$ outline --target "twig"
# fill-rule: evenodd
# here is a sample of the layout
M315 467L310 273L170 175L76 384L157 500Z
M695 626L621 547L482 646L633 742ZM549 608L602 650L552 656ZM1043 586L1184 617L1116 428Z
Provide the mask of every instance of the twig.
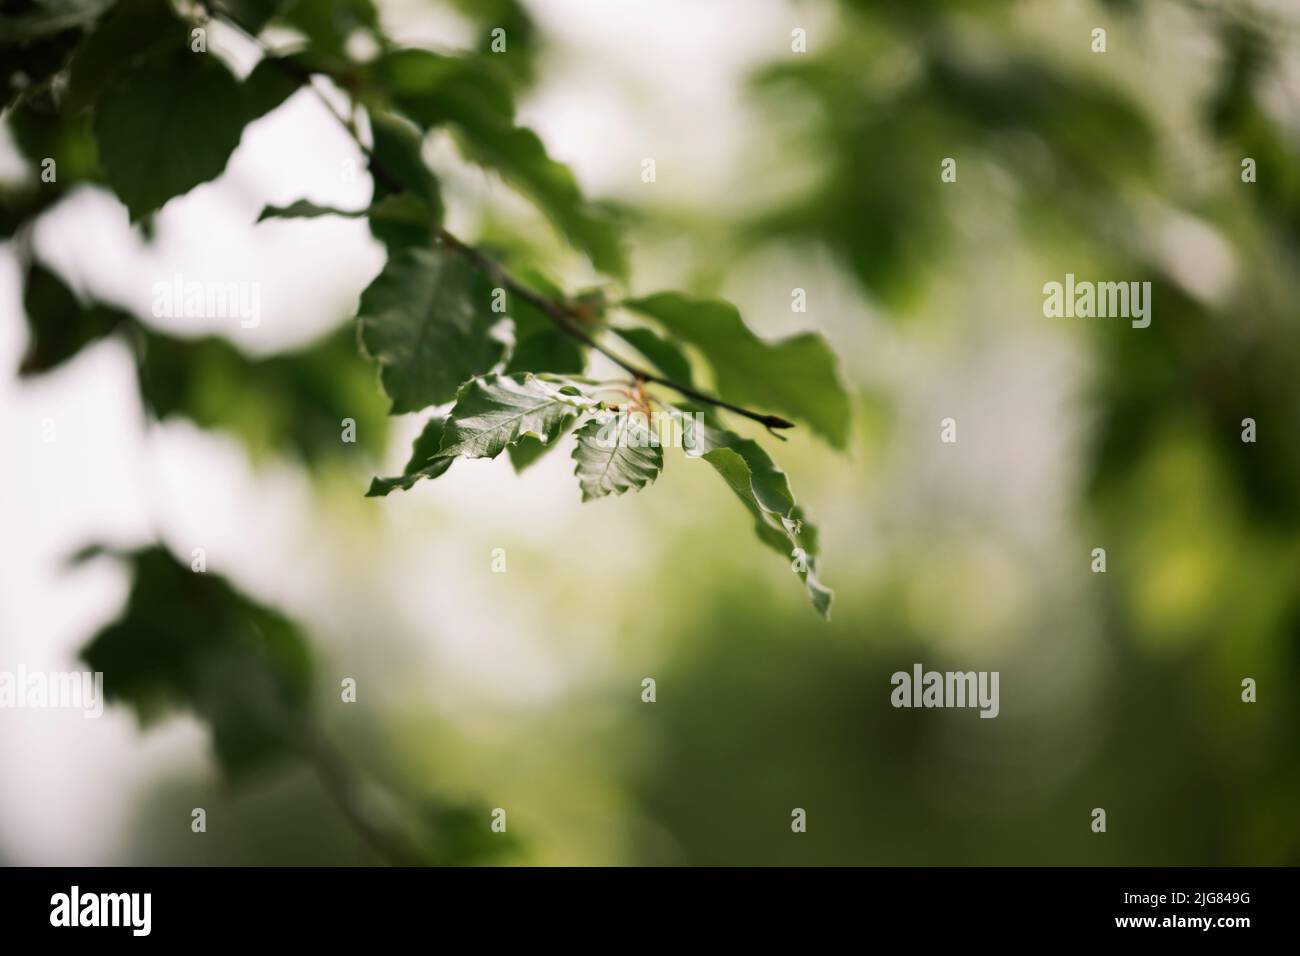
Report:
M358 774L351 763L323 736L313 722L309 721L301 729L297 742L303 755L320 780L325 791L369 847L391 865L402 866L418 865L423 862L417 851L385 823L377 819L365 805L364 789Z

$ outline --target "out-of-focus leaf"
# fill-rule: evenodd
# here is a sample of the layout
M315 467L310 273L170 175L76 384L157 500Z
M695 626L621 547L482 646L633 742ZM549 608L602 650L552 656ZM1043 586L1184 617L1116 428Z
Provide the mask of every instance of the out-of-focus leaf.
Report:
M287 5L288 0L216 0L214 6L216 10L230 15L241 26L255 36L258 32Z
M414 443L411 456L401 476L392 477L377 477L373 479L366 497L383 497L396 488L408 490L422 478L437 478L450 467L454 459L437 457L443 441L447 420L447 415L436 415L431 417Z
M134 221L198 185L218 177L238 143L244 126L242 111L230 108L240 99L240 85L226 67L213 56L179 51L150 60L128 73L114 92L96 111L95 131L101 157L110 185L127 206Z
M374 162L399 184L403 191L398 193L379 176L375 177L374 208L370 223L372 233L392 251L411 246L431 246L444 216L439 183L422 158L422 134L399 116L375 111L371 116Z
M142 399L157 418L183 414L201 427L227 429L239 436L254 454L289 453L313 461L357 447L373 455L382 451L387 428L383 399L374 386L372 370L357 352L351 328L345 327L304 348L264 357L248 356L222 337L176 338L146 327L124 311L96 302L83 303L52 271L35 262L27 274L24 295L30 342L19 372L26 376L50 371L93 343L115 333L124 333L136 354ZM355 421L355 443L343 441L344 419Z
M150 408L160 418L179 413L205 428L227 429L237 434L253 454L295 454L312 463L359 448L374 456L383 451L388 425L383 398L374 385L372 368L357 352L353 330L345 327L301 349L262 357L247 356L225 338L178 339L150 332L145 335L140 374L142 392ZM345 418L355 422L355 442L344 442Z
M247 123L276 107L298 87L298 82L265 60L242 85L214 55L193 53L184 48L150 58L129 70L95 111L94 130L106 176L117 195L127 205L133 221L163 206L167 201L217 177L223 171Z
M559 374L577 374L582 372L585 366L585 356L583 346L575 339L551 326L527 334L516 343L505 369L506 375L521 372L545 372Z
M362 294L358 314L361 341L367 353L379 363L384 389L392 400L392 413L412 412L451 400L461 384L491 369L503 355L505 345L487 334L496 319L478 273L461 257L440 249L407 249L389 259L381 273Z
M518 295L511 295L508 302L508 313L514 327L515 345L505 369L506 374L524 372L566 374L579 374L585 369L586 351L581 342L558 328L555 323L535 306ZM563 292L543 277L534 274L527 281L541 293L555 300L563 300Z
M772 94L796 94L812 106L798 135L809 142L821 168L813 187L757 217L748 233L751 242L807 240L826 244L875 296L899 306L920 291L917 284L955 234L949 216L953 185L939 185L937 165L915 161L918 156L961 157L962 169L996 166L1016 178L1022 214L1032 223L1060 213L1065 221L1090 218L1095 208L1124 194L1123 187L1153 171L1156 137L1144 114L1112 84L1094 81L1053 61L1026 55L1019 45L973 44L939 7L863 4L836 38L816 53L787 60L760 73L759 88ZM903 76L863 76L862 63L882 59L889 48L914 50L916 65ZM1125 143L1123 150L1097 150L1101 141Z
M60 196L78 182L97 181L100 177L98 158L89 116L58 109L47 95L27 99L11 108L7 115L10 130L21 154L30 161L38 190ZM55 161L52 169L53 181L46 181L44 164L46 159Z
M600 271L622 276L627 265L615 221L608 212L585 201L569 168L549 157L541 141L529 130L515 125L513 97L509 86L487 58L449 57L425 51L401 50L384 56L370 67L375 87L391 98L396 107L425 129L450 124L458 131L463 150L471 159L491 169L533 201L575 247L586 253Z
M259 223L271 219L285 219L316 218L324 216L334 216L348 218L360 218L368 216L371 212L370 208L358 210L345 210L334 207L322 206L308 200L297 200L287 206L269 205L263 208L256 221Z
M441 198L438 182L422 158L422 136L418 129L398 117L385 113L375 113L370 116L374 140L373 156L386 172L401 183L403 190L414 194L427 202L441 220ZM380 198L390 191L378 182L375 197Z
M69 288L51 271L39 263L32 263L25 280L23 303L28 325L29 345L18 371L24 376L50 371L75 356L82 348L107 336L133 321L127 313L99 304L83 305Z
M626 306L659 321L672 335L699 348L714 369L718 391L730 401L782 413L809 424L811 428L837 448L843 448L847 442L850 408L847 394L840 380L833 353L819 334L803 333L772 343L758 338L745 324L735 307L723 301L693 299L679 293L661 293L625 302Z
M268 56L259 61L240 87L240 96L238 103L227 105L230 111L239 115L246 125L274 110L302 88L304 82L303 73L312 69L313 61L304 55L280 57ZM286 69L287 64L297 64Z
M101 630L80 653L89 668L103 673L106 698L131 705L144 723L174 711L190 711L211 726L215 751L225 771L235 775L271 765L297 753L310 700L312 661L308 645L297 627L282 615L247 598L214 572L194 572L157 547L122 555L133 567L133 587L120 619Z
M454 5L466 16L473 20L478 30L475 48L479 54L492 56L495 62L501 63L516 83L527 84L532 82L535 72L535 62L538 51L538 34L532 18L519 0L453 0ZM498 38L505 44L505 51L499 50ZM497 30L504 31L504 35L497 34Z
M693 385L693 378L690 363L686 356L678 346L652 330L645 328L611 327L610 331L621 338L652 363L657 370L668 378L680 384Z
M368 218L372 233L392 251L412 246L429 247L435 242L435 213L423 199L403 193L386 196L364 210L346 210L319 205L307 200L298 200L285 207L267 206L260 213L257 222L275 219L306 219L330 216L349 218Z
M298 30L306 37L314 51L340 57L345 53L348 38L358 29L373 33L379 30L378 14L371 0L292 0L278 19Z
M376 92L390 99L406 115L423 128L428 129L448 123L470 121L475 114L489 115L498 122L511 123L514 117L514 97L507 77L493 65L489 58L448 56L424 50L404 49L386 53L366 67Z
M387 247L390 254L409 247L428 248L436 244L440 211L430 207L425 201L411 194L403 193L386 196L378 201L369 209L369 222L372 235Z
M427 866L484 865L520 852L520 841L511 833L495 833L484 823L491 820L490 810L483 805L428 798L418 809L417 819L423 824L422 833L413 835L412 841L418 848L421 859Z
M171 52L189 51L191 42L191 25L176 16L167 0L118 0L78 47L72 60L68 92L68 106L75 111L92 105L129 71L151 58Z
M620 277L626 273L626 257L616 222L610 211L585 200L569 167L549 157L540 139L529 129L501 124L483 114L460 124L462 146L470 159L496 171L509 183L533 201L571 243L588 256L598 270Z

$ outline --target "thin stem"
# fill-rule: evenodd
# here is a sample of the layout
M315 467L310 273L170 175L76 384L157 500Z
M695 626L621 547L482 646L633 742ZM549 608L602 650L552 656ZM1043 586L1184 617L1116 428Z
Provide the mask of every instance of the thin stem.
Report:
M795 424L779 416L759 412L734 404L673 380L630 362L599 342L580 325L584 318L572 304L541 295L518 280L495 260L440 226L436 233L446 247L460 254L495 282L538 309L562 331L604 356L639 381L658 384L672 389L686 398L720 408L762 424L777 438L776 430L793 428ZM221 19L253 41L271 61L312 90L366 156L373 176L387 190L398 192L403 188L400 180L391 174L361 140L355 124L338 112L311 80L312 71L277 56L266 44L245 28L217 2L210 5Z
M325 791L369 847L390 864L400 866L418 865L422 862L416 850L412 847L384 821L378 820L366 805L365 790L359 775L349 760L324 737L313 721L308 721L301 729L298 741L303 755L320 780Z

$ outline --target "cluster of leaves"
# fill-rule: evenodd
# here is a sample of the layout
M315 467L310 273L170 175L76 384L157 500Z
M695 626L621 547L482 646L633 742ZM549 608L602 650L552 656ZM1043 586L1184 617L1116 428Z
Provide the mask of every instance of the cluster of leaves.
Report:
M495 457L506 449L520 471L552 446L560 435L577 428L577 472L584 500L644 487L662 470L662 453L634 456L625 440L598 449L589 418L617 410L583 374L597 338L611 334L646 358L659 380L689 387L691 402L708 396L694 389L692 350L710 366L713 384L728 402L752 404L802 422L838 448L847 441L849 404L828 345L811 333L772 343L754 335L731 305L666 292L621 302L625 321L613 327L603 296L569 299L549 280L529 269L517 281L443 231L440 183L421 155L424 137L435 129L450 132L466 159L493 171L531 201L597 269L615 279L625 277L626 257L613 211L584 199L570 170L549 156L537 135L515 121L515 84L531 70L508 52L455 55L395 47L384 35L369 0L234 0L210 4L210 12L253 36L270 23L294 28L305 41L290 52L267 54L241 82L217 56L192 50L192 24L163 0L119 0L116 4L68 1L67 7L35 6L13 35L27 64L37 64L36 48L61 36L60 53L11 78L11 123L28 158L69 157L75 175L111 188L137 221L222 171L248 123L267 113L318 75L346 90L367 118L368 136L348 121L371 162L376 187L370 205L360 210L331 209L304 200L263 210L259 221L336 215L363 217L387 251L387 264L361 296L356 323L361 350L377 363L392 415L446 406L427 421L404 476L374 480L372 495L442 474L455 457ZM157 412L183 411L205 424L199 364L265 383L251 400L272 405L275 392L297 392L277 418L298 446L311 444L300 433L329 434L314 421L338 421L339 404L298 386L332 359L339 343L333 338L302 354L253 363L217 340L181 345L100 304L81 305L48 269L32 264L27 299L34 344L28 372L56 364L88 342L126 327L137 331L145 397ZM826 614L831 594L817 582L816 534L791 497L787 481L757 444L727 430L715 414L705 457L759 520L761 540L779 548L806 581L815 607ZM348 37L367 33L378 52L363 61L349 55ZM507 44L512 21L527 38L522 14L505 3ZM766 493L775 475L782 490Z
M933 284L946 252L960 247L963 231L952 227L955 197L985 194L995 183L1011 184L996 199L1045 253L1061 250L1105 276L1150 279L1157 315L1151 327L1136 335L1096 322L1082 330L1093 350L1086 476L1090 520L1101 522L1113 548L1138 553L1153 540L1195 541L1160 481L1173 460L1188 472L1174 485L1195 528L1205 507L1232 516L1242 540L1196 550L1208 579L1223 583L1242 561L1217 555L1271 554L1277 540L1293 540L1300 511L1300 447L1291 439L1300 429L1300 338L1293 319L1300 282L1300 164L1296 163L1295 103L1285 97L1285 63L1300 31L1295 15L1248 4L1110 4L1111 53L1079 59L1060 55L1050 38L1025 27L1026 3L1004 0L968 5L959 16L941 4L839 1L842 28L803 54L766 67L756 78L757 90L769 104L790 96L812 108L781 114L795 119L818 172L805 189L753 220L754 243L817 242L899 317L908 314L908 296ZM1177 55L1208 79L1189 99L1186 123L1153 106L1127 64L1172 22L1192 27L1202 45ZM1166 214L1222 241L1232 281L1209 293L1173 264L1166 244L1151 240ZM1257 614L1258 634L1284 629L1292 656L1300 645L1300 611L1292 556L1273 559L1276 580L1251 574L1256 606L1276 608L1276 616ZM1239 600L1224 601L1219 620L1206 613L1208 587L1187 617L1210 639L1240 639ZM1189 461L1224 480L1212 498L1194 498ZM1151 593L1149 582L1116 578L1132 607L1145 604ZM951 155L961 164L961 182L942 184L938 164ZM1271 438L1242 443L1242 420L1255 417ZM1065 30L1056 42L1086 44L1087 32ZM1243 182L1241 163L1249 157L1257 168L1257 179ZM1183 253L1215 260L1204 248L1179 241Z
M1017 2L1004 0L972 5L972 16L954 17L943 5L841 1L843 28L807 54L765 67L755 78L756 90L765 97L794 96L812 108L797 113L820 161L820 172L809 188L753 220L749 232L756 242L793 238L824 243L869 292L893 306L902 305L953 238L946 192L936 188L940 158L959 154L963 171L982 163L1015 171L1018 207L1027 225L1057 228L1056 217L1086 223L1122 186L1154 170L1154 136L1140 109L1114 88L1031 51L1013 37ZM1115 140L1125 143L1123 151L1097 150L1096 143Z
M0 13L0 109L31 175L0 188L0 238L13 240L22 267L29 342L19 373L35 377L64 366L92 344L115 338L131 347L144 406L156 419L182 414L202 427L234 430L254 451L295 452L310 463L349 448L338 441L341 419L355 419L362 449L381 453L385 415L432 410L402 476L375 479L369 493L377 497L444 473L456 458L508 457L520 472L572 431L576 474L584 501L644 488L662 472L665 456L636 420L617 413L656 404L683 422L687 457L707 460L752 515L759 539L791 562L817 611L828 614L832 593L818 581L817 533L793 498L787 478L756 442L727 429L720 410L746 403L797 419L839 449L847 442L849 405L830 350L815 334L770 343L753 334L733 306L668 292L621 302L618 322L602 292L571 297L526 264L503 264L445 232L440 181L422 156L425 137L436 129L450 134L466 160L490 170L535 205L569 244L612 280L625 279L627 262L615 210L583 199L574 177L515 116L515 93L534 75L535 30L517 0L454 3L478 25L477 49L460 55L397 47L385 36L372 0L212 0L198 5L155 0L15 0ZM164 204L221 175L249 125L314 82L328 81L349 95L355 108L343 121L371 162L374 196L363 210L331 209L303 200L264 210L258 220L362 217L387 254L386 264L361 297L355 322L303 349L255 359L221 336L182 337L81 292L35 255L30 237L37 220L80 186L110 191L148 239L153 216ZM235 777L294 757L312 763L361 831L394 859L467 861L481 855L475 812L443 802L411 833L365 819L344 762L322 742L311 707L311 654L298 626L209 573L195 574L157 547L115 556L131 565L135 581L126 610L84 649L87 664L105 672L107 692L148 719L185 708L209 723L221 765ZM301 42L265 55L243 79L196 33L216 20L254 39L269 26L296 32ZM627 403L609 402L610 388L585 376L594 349L628 370ZM621 361L602 340L632 350L647 366ZM697 378L705 366L725 402L710 398ZM655 381L675 394L650 396Z
M357 444L374 455L382 452L384 410L382 400L375 397L372 376L366 364L357 358L353 336L341 329L304 348L261 358L247 356L223 337L180 338L157 331L124 310L108 304L80 299L53 271L36 261L27 270L23 301L31 336L19 373L31 377L57 369L91 343L115 336L126 341L135 355L140 394L150 414L158 420L181 415L203 428L225 428L240 437L255 455L290 452L311 463L341 454L339 421L349 417L356 421Z
M225 771L233 780L297 759L315 768L328 789L378 851L395 863L478 863L512 847L508 840L483 839L488 812L482 807L419 796L402 798L403 814L379 813L373 808L380 802L324 737L317 723L312 691L314 659L303 631L287 617L247 597L214 572L195 573L158 546L125 553L94 547L76 556L77 563L107 556L130 565L134 582L122 616L95 635L81 654L88 667L104 674L107 700L129 703L145 725L180 709L191 712L211 728L214 749Z

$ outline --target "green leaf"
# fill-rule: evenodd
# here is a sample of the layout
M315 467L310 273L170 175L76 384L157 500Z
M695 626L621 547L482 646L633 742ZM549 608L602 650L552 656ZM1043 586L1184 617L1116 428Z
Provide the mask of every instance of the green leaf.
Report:
M585 366L585 355L582 345L574 338L554 328L548 328L534 332L516 343L505 369L506 375L521 372L545 372L559 374L580 374Z
M376 91L392 99L401 111L426 130L450 122L468 122L479 114L489 115L498 122L512 123L515 109L512 90L507 75L500 71L489 58L448 56L425 50L404 49L387 52L369 65L368 74Z
M610 331L621 338L652 363L658 371L668 378L681 384L693 385L693 378L690 362L679 347L652 330L644 328L626 328L610 327Z
M523 846L513 831L504 833L494 832L482 824L490 815L490 806L476 803L454 802L440 798L427 798L415 808L416 826L410 840L417 849L421 863L428 866L484 866L518 853Z
M191 42L191 25L178 18L166 0L119 0L78 46L72 61L66 104L75 111L93 105L123 75L143 62L164 53L188 50Z
M493 458L525 436L531 436L545 443L551 442L572 416L593 406L594 402L576 385L561 380L551 381L527 373L510 376L490 374L466 383L461 389L451 413L440 453L440 457Z
M811 604L824 618L828 618L834 593L822 584L818 575L819 554L817 532L793 498L786 475L755 442L688 415L683 417L683 443L688 458L702 458L711 464L754 517L756 534L762 542L791 561L791 565L805 585Z
M522 297L513 294L509 297L508 314L514 326L515 343L505 370L506 374L528 371L536 373L545 372L564 375L582 373L586 364L586 350L578 340L557 328L554 322L539 309ZM526 280L542 294L553 299L563 299L563 293L543 276L533 274Z
M94 128L107 179L135 221L164 205L168 200L220 175L240 139L244 125L243 111L235 107L242 96L239 83L217 57L180 50L148 61L129 72L113 92L97 109Z
M494 62L500 62L517 83L528 84L533 79L538 42L536 27L524 4L517 0L450 0L460 14L470 19L479 28L474 48L481 54L493 56ZM505 31L506 47L504 51L494 48L496 38L493 32L499 28Z
M426 201L431 209L437 210L437 219L441 221L442 205L438 182L424 161L422 155L423 137L415 127L398 117L384 113L372 113L373 155L377 163L407 191ZM390 190L377 183L376 198L390 194Z
M357 29L375 33L379 30L378 14L371 0L296 0L280 15L279 19L301 32L307 39L312 50L339 58L345 54L347 40Z
M412 412L451 400L461 384L493 367L504 354L504 345L487 334L497 318L490 310L490 294L482 285L477 272L461 257L445 250L412 248L390 258L382 271L362 294L358 317L361 340L366 352L380 363L383 388L392 400L392 413Z
M384 196L368 209L371 234L387 247L390 255L406 248L429 248L437 245L437 228L442 210L432 208L422 199L407 193Z
M81 183L101 181L101 176L89 113L73 113L58 107L50 90L25 97L5 113L9 129L20 154L28 161L30 174L26 180L0 183L0 237L10 237L22 226L33 221ZM45 159L54 160L57 179L53 182L44 181Z
M656 435L650 431L643 415L607 412L589 420L577 433L577 444L572 456L576 463L575 474L579 479L583 501L642 489L654 481L663 468L663 454Z
M388 427L385 402L374 386L373 367L357 353L354 329L346 326L305 347L263 357L249 356L218 335L195 339L174 338L150 331L144 335L139 361L142 395L157 418L183 414L201 427L227 429L240 438L252 454L292 454L314 464L332 456L347 456L360 450L375 456L383 451ZM344 419L355 422L355 442L344 442Z
M309 647L299 629L282 615L245 597L214 572L194 573L159 547L122 555L133 567L133 585L124 611L117 620L100 631L80 653L88 668L104 674L104 696L133 706L142 722L152 721L171 711L190 711L211 726L214 748L225 770L238 775L300 753L302 731L309 712L312 663Z
M307 200L299 199L287 206L266 205L255 221L259 223L269 219L285 219L314 218L326 216L335 216L349 218L362 218L370 214L371 209L345 210L334 207L322 206Z
M265 56L255 67L241 85L241 95L237 102L228 104L228 109L241 114L242 122L246 125L274 110L291 96L303 88L302 71L311 69L311 61L302 54L283 57Z
M570 431L577 419L576 415L564 419L556 429L549 441L544 441L532 436L525 436L507 448L512 466L517 474L521 473L539 460L559 443L559 439Z
M727 401L783 414L805 422L837 449L847 444L850 407L848 396L839 379L836 360L828 345L818 334L804 333L772 343L758 338L744 323L737 309L724 301L694 299L678 293L662 293L628 301L623 304L660 322L670 334L700 349L714 370L717 390Z
M135 354L142 399L154 416L184 415L201 427L227 429L239 437L253 454L291 453L313 462L360 448L374 455L382 452L387 426L382 399L375 391L372 368L358 355L352 328L343 328L303 348L263 357L248 356L223 337L176 338L149 328L126 312L92 301L83 304L55 273L35 262L28 271L23 295L30 341L19 371L24 376L48 372L75 356L83 347L120 332ZM355 443L343 441L344 418L355 422Z
M9 127L19 150L32 164L38 188L43 191L60 193L79 182L100 180L100 173L97 152L91 128L91 116L58 108L52 96L40 95L27 98L9 110L7 116ZM45 159L53 159L57 176L55 182L44 182L41 176Z
M275 219L308 219L329 216L348 218L369 218L371 232L393 252L412 247L428 248L436 243L436 213L421 198L405 193L386 196L367 208L359 210L346 210L317 204L308 200L297 200L286 207L267 205L258 216L257 222Z
M96 110L94 130L107 180L136 221L191 189L220 175L240 140L245 125L279 105L300 86L295 78L284 75L273 61L262 61L242 85L216 56L182 48L147 59L127 71Z
M375 178L374 204L370 222L371 232L392 251L411 246L433 246L444 213L439 183L422 158L422 136L416 128L392 114L374 112L371 116L374 162L401 185L404 191L397 193L379 177Z
M33 263L27 273L23 298L29 333L29 344L18 371L25 376L50 371L73 357L84 347L109 335L132 322L132 317L122 311L97 304L84 306L67 286L52 272L38 263Z
M258 34L266 24L286 6L287 0L218 0L217 9L230 15L237 23L254 36Z
M507 77L494 67L490 57L450 57L419 50L401 50L386 54L370 65L371 82L377 91L391 98L398 109L426 130L451 124L459 134L462 151L472 160L499 173L508 183L532 200L574 246L585 253L599 270L619 277L626 272L626 260L616 224L607 209L586 202L569 167L550 158L534 132L515 125L513 95Z
M435 415L427 422L414 444L411 456L401 476L373 478L366 497L383 497L395 489L408 490L422 478L436 478L449 469L454 459L437 457L443 442L448 417L444 415Z
M486 114L479 114L467 122L458 123L463 151L474 161L498 172L503 179L533 201L572 245L586 254L596 268L609 275L622 276L626 274L626 255L615 218L608 209L585 200L570 169L549 157L540 139L529 129L499 123Z

